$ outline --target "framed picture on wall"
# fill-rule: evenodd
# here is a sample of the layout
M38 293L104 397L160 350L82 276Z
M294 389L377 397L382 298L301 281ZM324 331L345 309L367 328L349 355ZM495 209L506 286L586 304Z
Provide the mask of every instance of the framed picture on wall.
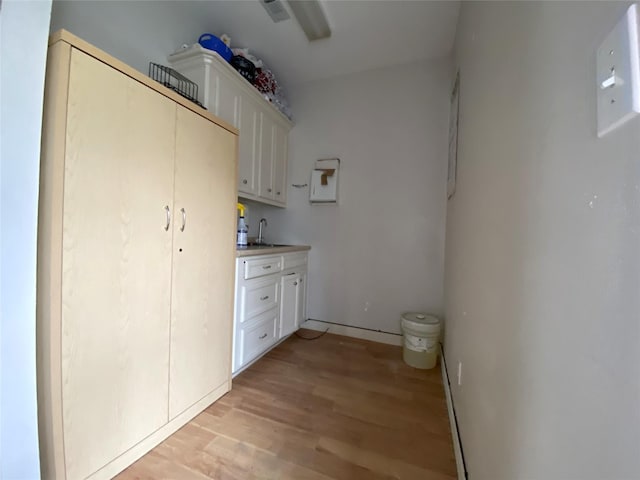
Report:
M447 193L447 199L451 198L454 194L456 189L457 161L458 128L459 98L460 74L458 70L455 80L451 95L450 106L448 160Z

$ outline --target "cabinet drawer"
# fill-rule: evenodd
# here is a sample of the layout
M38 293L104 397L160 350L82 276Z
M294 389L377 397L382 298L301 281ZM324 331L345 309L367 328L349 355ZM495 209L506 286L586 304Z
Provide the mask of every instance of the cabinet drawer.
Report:
M241 364L243 365L250 361L261 353L267 349L277 341L278 309L276 308L261 315L259 319L254 323L241 329L240 334L241 358Z
M255 315L278 306L279 288L279 276L274 274L273 278L259 279L255 281L248 282L240 287L242 315L240 317L241 324L248 321Z
M296 253L292 254L287 254L283 256L283 270L300 266L306 265L308 260L307 261L308 256L307 253L298 254L300 253Z
M279 272L281 270L282 260L282 256L275 256L273 257L250 259L245 260L244 278L247 279L254 278Z

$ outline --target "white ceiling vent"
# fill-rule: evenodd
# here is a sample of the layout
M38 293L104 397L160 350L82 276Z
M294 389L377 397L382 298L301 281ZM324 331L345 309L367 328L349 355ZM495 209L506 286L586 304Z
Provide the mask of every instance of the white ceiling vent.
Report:
M289 14L285 8L281 0L260 0L260 2L274 22L279 22L291 18Z

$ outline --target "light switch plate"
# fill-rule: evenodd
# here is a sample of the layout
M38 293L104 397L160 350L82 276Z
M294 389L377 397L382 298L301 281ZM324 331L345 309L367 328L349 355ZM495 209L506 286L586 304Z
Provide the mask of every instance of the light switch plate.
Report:
M640 113L640 64L638 26L638 4L632 4L623 17L605 39L597 51L597 88L598 136L601 137L617 128Z

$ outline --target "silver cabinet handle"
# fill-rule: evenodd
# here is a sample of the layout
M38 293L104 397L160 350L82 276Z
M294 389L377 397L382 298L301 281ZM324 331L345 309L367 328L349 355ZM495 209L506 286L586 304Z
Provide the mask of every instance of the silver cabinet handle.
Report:
M266 270L269 269L271 269L271 265L268 265L261 267Z
M268 299L269 298L268 294L267 296L260 297L260 300L263 301Z
M247 179L243 179L242 183L246 185L248 183Z
M298 284L297 280L296 282L293 283L294 286L297 286Z
M297 273L295 272L290 272L292 273L287 273L286 276L294 275Z
M279 195L282 193L279 191L275 193L278 195Z
M166 216L166 220L165 231L169 231L168 230L170 226L171 219L171 215L169 206L165 206Z
M259 337L260 340L265 338L267 337L267 333L265 333Z
M181 232L184 232L186 225L186 212L184 208L181 208L182 218L182 222L181 229L180 227Z
M271 190L273 189L269 188L266 190L270 193L273 191Z

